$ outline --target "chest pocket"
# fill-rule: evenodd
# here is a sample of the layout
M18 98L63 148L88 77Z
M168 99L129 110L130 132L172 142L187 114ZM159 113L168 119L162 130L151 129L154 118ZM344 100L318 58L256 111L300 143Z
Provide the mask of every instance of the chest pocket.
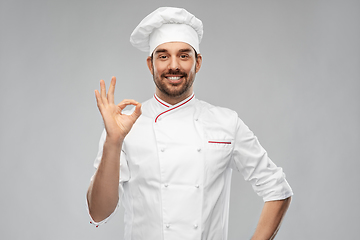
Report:
M204 144L205 146L205 168L209 174L215 177L221 174L225 171L228 166L231 159L234 142L233 138L211 138L207 137Z
M226 150L230 148L232 148L233 143L233 139L212 139L208 138L206 143L206 147L210 149L221 149Z

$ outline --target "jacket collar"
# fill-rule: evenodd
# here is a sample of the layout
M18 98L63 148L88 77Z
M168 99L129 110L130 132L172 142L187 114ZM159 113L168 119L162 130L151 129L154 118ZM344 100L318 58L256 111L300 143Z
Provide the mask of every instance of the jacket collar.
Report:
M162 115L167 114L174 111L175 110L179 109L192 105L193 100L195 97L194 93L192 93L189 97L178 103L174 105L170 105L169 103L165 102L159 98L156 94L154 94L154 98L156 106L155 109L156 107L158 113L155 117L155 123L157 122L158 118Z

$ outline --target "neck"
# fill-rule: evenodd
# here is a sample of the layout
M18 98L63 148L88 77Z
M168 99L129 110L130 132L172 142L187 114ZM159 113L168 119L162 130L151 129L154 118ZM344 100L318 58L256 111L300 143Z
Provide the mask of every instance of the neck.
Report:
M191 91L185 93L179 96L174 96L176 97L170 96L169 96L163 93L157 89L156 90L156 94L158 98L159 98L163 101L171 105L175 105L180 102L181 102L192 95L193 92Z

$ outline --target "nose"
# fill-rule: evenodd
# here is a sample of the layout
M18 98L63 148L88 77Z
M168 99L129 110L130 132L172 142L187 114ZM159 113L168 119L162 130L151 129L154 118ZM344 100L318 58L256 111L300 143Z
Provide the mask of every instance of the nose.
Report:
M168 66L169 70L179 70L179 63L177 58L175 57L171 58L171 59Z

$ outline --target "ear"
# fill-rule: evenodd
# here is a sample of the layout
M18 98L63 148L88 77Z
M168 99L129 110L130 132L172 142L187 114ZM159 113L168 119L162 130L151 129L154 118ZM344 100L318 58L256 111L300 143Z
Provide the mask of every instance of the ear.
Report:
M148 56L147 59L147 65L152 75L154 75L153 66L151 56Z
M200 69L202 64L202 55L200 54L198 54L196 62L196 72L197 74Z

